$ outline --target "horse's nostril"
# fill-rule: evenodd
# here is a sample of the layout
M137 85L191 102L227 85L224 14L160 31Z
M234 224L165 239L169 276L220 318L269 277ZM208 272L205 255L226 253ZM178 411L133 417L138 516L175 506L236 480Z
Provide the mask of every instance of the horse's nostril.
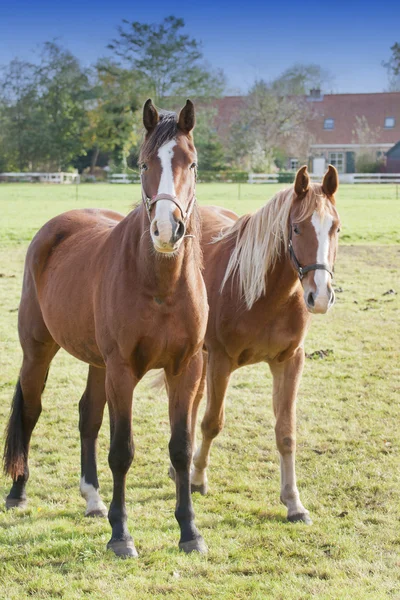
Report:
M175 235L176 240L178 240L184 235L185 231L185 226L183 222L183 221L179 220Z
M310 292L307 298L307 302L309 306L314 307L315 303L314 298L314 294L311 292Z
M159 232L157 228L154 229L154 234L155 236L159 236Z

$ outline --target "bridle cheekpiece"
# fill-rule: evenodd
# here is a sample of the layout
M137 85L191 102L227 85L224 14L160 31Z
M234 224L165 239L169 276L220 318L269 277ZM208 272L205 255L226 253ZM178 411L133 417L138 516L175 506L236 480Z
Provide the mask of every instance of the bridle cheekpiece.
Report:
M300 280L301 281L308 272L318 270L326 270L330 275L333 279L333 273L329 265L322 263L317 263L305 266L301 266L298 260L294 251L292 240L292 224L290 224L290 231L288 247L289 253L291 260Z

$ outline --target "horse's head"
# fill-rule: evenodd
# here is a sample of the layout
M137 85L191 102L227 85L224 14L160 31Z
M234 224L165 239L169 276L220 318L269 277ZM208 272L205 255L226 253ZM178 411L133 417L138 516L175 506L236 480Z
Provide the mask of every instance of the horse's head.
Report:
M143 118L146 134L140 155L140 160L143 197L150 221L150 233L155 250L161 253L175 253L179 248L186 230L186 225L191 213L195 199L195 188L197 157L192 135L195 122L194 104L188 99L178 118L175 113L161 111L160 114L149 98L144 105Z
M304 290L304 298L308 311L312 313L326 313L335 301L335 296L332 286L332 276L338 243L338 234L340 230L340 219L335 207L335 200L334 195L338 187L338 175L336 169L330 165L324 177L322 184L311 184L306 165L297 172L294 187L294 198L290 213L289 248L293 266L298 273Z

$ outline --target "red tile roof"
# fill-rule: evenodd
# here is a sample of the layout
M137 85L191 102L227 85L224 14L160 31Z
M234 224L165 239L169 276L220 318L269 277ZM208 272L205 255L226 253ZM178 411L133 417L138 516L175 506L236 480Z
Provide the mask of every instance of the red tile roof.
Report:
M365 117L370 128L377 133L374 143L394 144L400 140L400 92L386 93L344 94L331 94L323 95L321 99L310 101L310 106L313 112L313 116L309 123L309 130L314 136L314 143L321 144L346 144L357 143L353 131L356 125L356 117ZM218 112L216 119L216 127L219 134L226 139L229 135L230 125L238 118L240 111L245 105L245 97L239 96L226 96L215 101ZM395 126L389 130L384 127L386 117L395 117ZM331 131L324 129L324 119L334 119L334 127Z
M309 123L309 129L315 138L315 143L326 144L346 144L357 143L353 131L356 125L356 117L365 117L369 127L377 134L374 143L395 143L400 140L400 92L386 93L346 94L324 95L321 101L312 101L314 117ZM395 126L389 130L384 127L386 117L395 117ZM330 130L324 129L324 120L330 118L334 119L334 128Z

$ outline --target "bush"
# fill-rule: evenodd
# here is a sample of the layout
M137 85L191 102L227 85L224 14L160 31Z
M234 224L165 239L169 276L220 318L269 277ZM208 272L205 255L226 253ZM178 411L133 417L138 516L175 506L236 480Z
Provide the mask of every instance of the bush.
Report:
M362 154L357 157L356 162L356 173L376 173L381 171L383 165L382 161L377 161L374 157L369 154Z
M280 171L282 172L278 172L278 183L293 183L295 179L295 172L288 171L290 172Z

